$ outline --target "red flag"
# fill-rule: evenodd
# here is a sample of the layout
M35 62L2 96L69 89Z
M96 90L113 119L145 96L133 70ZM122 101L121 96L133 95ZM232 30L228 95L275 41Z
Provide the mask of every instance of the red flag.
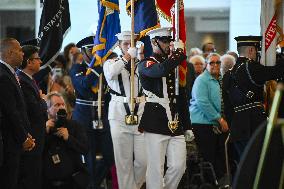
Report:
M168 21L174 26L175 26L175 13L174 9L175 5L175 0L166 0L168 1L162 0L156 0L156 5L159 12L161 16L165 18ZM185 45L186 41L186 27L184 15L184 5L183 0L179 0L180 4L179 17L179 37ZM181 86L185 86L186 82L186 78L187 66L186 60L181 63L179 67L180 84ZM173 30L175 33L175 29L173 26ZM186 48L184 51L185 55L186 53Z
M283 2L280 0L273 0L275 1L267 0L262 0L261 3L261 23L263 39L262 44L262 64L267 65L273 65L275 64L276 56L276 46L279 45L280 47L284 47L284 43L283 24Z

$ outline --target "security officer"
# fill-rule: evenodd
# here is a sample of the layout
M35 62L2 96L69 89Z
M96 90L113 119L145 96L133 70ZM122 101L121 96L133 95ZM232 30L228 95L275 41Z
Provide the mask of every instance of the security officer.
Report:
M79 48L81 48L81 52L83 55L84 62L80 63L73 64L70 73L71 78L75 89L76 97L76 102L73 113L72 119L77 121L84 126L87 131L88 138L89 142L90 150L88 154L85 158L87 166L91 174L92 183L90 188L94 187L96 189L98 188L110 169L114 162L112 141L111 138L109 124L107 119L107 115L105 111L106 107L104 106L102 108L102 120L103 126L102 128L98 119L98 94L97 90L93 88L94 85L98 86L99 80L99 74L102 73L102 66L95 67L92 69L87 67L91 61L93 57L92 53L93 41L93 36L90 36L79 41L76 45ZM97 161L96 158L99 149L103 155L103 160ZM88 68L90 71L90 73L86 75ZM107 102L104 102L106 106Z
M230 126L231 138L234 144L240 158L248 141L254 132L262 122L266 120L267 116L264 110L263 103L263 91L264 83L269 80L273 80L281 77L284 73L284 64L281 63L274 66L263 66L258 61L258 52L260 49L261 36L240 36L235 38L237 45L239 56L235 65L232 70L228 71L223 78L223 89L224 107L226 118Z
M139 121L143 112L145 101L139 103L138 100L142 93L142 88L138 78L138 70L136 66L139 61L136 57L137 48L130 48L131 32L129 31L124 31L116 35L119 41L119 46L122 54L119 58L107 60L104 64L104 73L111 92L111 100L109 106L109 118L114 148L115 159L118 179L119 188L128 189L140 189L145 180L147 163L146 164L146 159L144 139L144 134L138 131L138 127ZM131 116L130 107L130 89L131 83L130 78L131 68L131 57L135 59L135 68L134 85L134 95L136 102L133 116L136 116L137 122L133 123L128 121L127 117ZM140 51L139 55L143 55L144 54ZM138 34L134 36L137 38Z
M146 103L139 127L144 130L147 158L147 164L146 183L147 189L157 189L168 188L173 189L177 188L186 168L186 146L184 134L184 129L189 129L190 125L186 94L186 88L179 86L179 96L175 96L175 69L186 57L183 52L184 45L180 42L175 42L172 47L171 30L171 28L161 28L150 31L146 34L150 36L153 52L153 56L147 58L139 64L138 69L139 69L140 79L146 99ZM165 156L167 156L167 166L168 168L165 174L163 169L165 161Z

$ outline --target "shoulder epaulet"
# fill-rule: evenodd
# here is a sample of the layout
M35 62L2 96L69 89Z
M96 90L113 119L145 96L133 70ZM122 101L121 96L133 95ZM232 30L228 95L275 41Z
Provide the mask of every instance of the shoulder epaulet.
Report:
M159 63L158 62L154 57L150 57L144 60L146 61L145 66L147 68L148 68L155 64L155 63Z
M152 65L156 63L156 62L151 60L147 60L145 66L147 68L151 67Z

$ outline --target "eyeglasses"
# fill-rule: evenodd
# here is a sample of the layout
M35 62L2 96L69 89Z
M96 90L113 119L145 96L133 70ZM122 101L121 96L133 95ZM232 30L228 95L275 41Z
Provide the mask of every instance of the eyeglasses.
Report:
M29 60L35 60L33 59L37 60L41 60L41 58L40 57L36 57L34 58L29 58Z
M211 61L213 62L209 62L209 65L213 66L211 65L215 64L220 65L221 63L221 61L215 61L217 62Z

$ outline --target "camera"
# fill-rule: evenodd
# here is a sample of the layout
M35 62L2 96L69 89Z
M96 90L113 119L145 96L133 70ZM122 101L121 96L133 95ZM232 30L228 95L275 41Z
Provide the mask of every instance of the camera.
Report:
M59 109L56 115L56 118L54 128L53 126L50 130L50 133L53 134L53 133L58 131L56 130L61 127L64 127L66 124L67 117L67 113L65 109Z
M56 128L64 127L66 123L67 113L65 109L59 109L56 115L55 129Z

